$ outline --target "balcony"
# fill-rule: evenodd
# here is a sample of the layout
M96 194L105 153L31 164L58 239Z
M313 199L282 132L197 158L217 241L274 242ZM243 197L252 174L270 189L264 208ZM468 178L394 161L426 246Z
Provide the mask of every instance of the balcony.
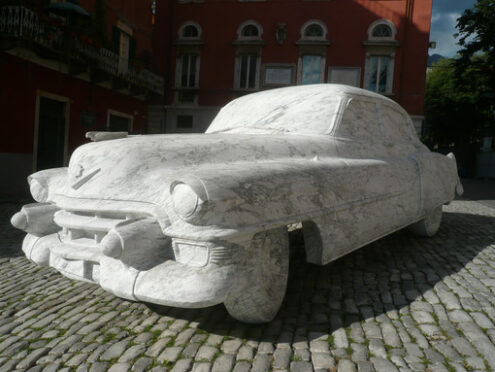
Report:
M27 49L36 53L40 58L60 61L68 66L68 72L74 75L87 74L92 81L99 83L110 82L113 89L119 90L135 96L149 98L153 96L162 96L164 89L164 78L146 69L139 66L139 61L131 63L126 62L126 69L118 68L123 65L118 54L109 49L100 46L83 35L76 34L56 19L49 18L23 6L2 6L0 10L0 50L4 51L19 48Z

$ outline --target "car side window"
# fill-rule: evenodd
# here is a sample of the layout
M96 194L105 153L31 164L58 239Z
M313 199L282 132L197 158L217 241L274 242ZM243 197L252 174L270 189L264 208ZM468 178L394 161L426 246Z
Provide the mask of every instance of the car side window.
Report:
M369 141L375 141L380 140L381 135L378 118L376 104L372 102L355 98L351 98L347 104L339 126L336 132L336 136L346 138L361 139Z
M405 142L409 143L413 140L412 134L409 129L408 122L407 118L405 117L403 113L393 108L386 105L381 105L380 109L381 117L381 121L384 131L384 137L385 141L394 142Z

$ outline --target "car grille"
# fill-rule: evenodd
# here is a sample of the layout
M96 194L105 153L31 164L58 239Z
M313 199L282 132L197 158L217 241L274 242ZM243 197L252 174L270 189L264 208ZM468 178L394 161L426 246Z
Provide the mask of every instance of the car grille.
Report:
M127 220L145 216L147 214L130 213L69 210L60 210L55 214L54 219L55 223L61 227L60 238L64 246L59 248L67 251L62 255L68 258L85 260L99 262L98 258L101 254L101 247L99 243L111 229L121 222Z

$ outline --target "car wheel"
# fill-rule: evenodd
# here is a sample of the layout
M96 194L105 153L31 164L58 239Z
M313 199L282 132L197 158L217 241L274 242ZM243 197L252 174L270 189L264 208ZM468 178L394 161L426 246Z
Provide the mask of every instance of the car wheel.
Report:
M224 303L227 310L232 317L245 323L263 323L271 321L276 315L284 299L288 277L289 259L289 243L287 229L283 227L256 234L247 246L245 258L242 270L238 274L230 292Z
M425 218L410 226L410 230L414 233L420 236L431 237L436 234L440 226L442 217L442 206L438 206L427 214Z

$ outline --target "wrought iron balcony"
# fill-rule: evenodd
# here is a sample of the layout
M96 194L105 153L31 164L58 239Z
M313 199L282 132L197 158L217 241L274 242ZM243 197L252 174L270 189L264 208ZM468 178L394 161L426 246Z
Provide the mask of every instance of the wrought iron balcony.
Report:
M164 85L164 78L146 69L140 69L130 62L125 72L119 71L119 55L112 51L85 40L78 35L72 35L67 28L23 6L2 6L0 10L0 47L4 50L16 47L23 47L34 51L43 58L56 59L74 66L81 66L75 69L78 73L89 72L96 80L111 80L116 87L125 88L137 94L148 95L152 93L158 95L163 95Z

